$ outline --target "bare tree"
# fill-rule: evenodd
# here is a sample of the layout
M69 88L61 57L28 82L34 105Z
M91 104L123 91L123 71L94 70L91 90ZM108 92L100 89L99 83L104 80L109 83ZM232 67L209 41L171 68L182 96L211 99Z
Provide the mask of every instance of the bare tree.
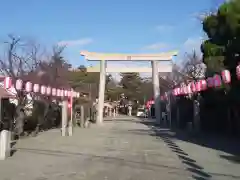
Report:
M176 64L173 64L172 71L173 72L168 73L164 79L164 80L168 82L168 88L172 89L173 88L176 86L180 85L181 83L186 81L190 79L191 79L182 69L181 67Z
M68 71L70 64L68 63L67 62L62 55L63 52L65 47L53 47L53 48L52 52L48 61L41 62L38 68L37 70L36 68L37 73L40 74L42 83L46 84L47 85L51 85L52 87L63 88L70 88L68 81Z
M34 41L32 40L26 40L19 38L21 37L16 37L12 35L8 35L8 40L3 43L3 46L4 50L1 57L0 58L0 72L6 76L10 76L14 83L17 79L21 79L25 80L24 77L30 73L36 70L42 60L42 58L44 51L41 51L40 45ZM18 101L18 105L17 105L15 114L17 118L17 124L18 132L19 134L23 132L23 125L24 117L22 109L24 109L25 106L27 101L26 100L26 93L23 91L17 91L16 98L17 96Z
M6 53L5 51L0 59L0 71L4 74L10 76L14 79L21 77L29 73L30 72L34 71L41 61L41 55L42 57L44 51L40 52L40 45L33 41L25 41L21 39L18 37L14 37L13 35L9 35L8 37L8 41L4 41L4 47L6 51Z
M196 51L194 51L190 54L186 54L186 60L184 66L183 71L190 79L195 80L199 79L204 78L205 74L205 71L206 67L202 61L202 59L200 55L197 55Z
M39 84L43 84L47 86L69 90L72 88L69 84L68 79L69 72L68 71L70 65L67 62L64 58L62 54L64 50L65 47L61 47L55 46L57 47L53 47L53 49L48 60L40 62L39 66L37 68L33 74L33 76L35 76L34 74L37 74L35 82L37 80ZM45 103L45 107L41 118L38 118L38 127L43 125L44 124L49 124L49 120L50 122L52 120L47 118L51 118L53 117L49 117L52 111L51 108L50 104L52 104L52 96L41 96L41 100ZM48 123L44 122L45 120L48 121ZM37 132L40 129L36 129Z
M8 35L8 41L4 41L4 50L5 50L0 58L0 69L1 73L12 78L12 79L14 83L17 79L30 80L34 77L29 78L31 79L25 77L30 73L33 72L38 68L42 61L44 53L45 52L41 50L40 44L39 44L32 40L27 40L29 41L24 40L19 37L16 37L12 35ZM23 106L25 102L26 94L25 93L21 91L17 91L17 97L19 101L19 105Z

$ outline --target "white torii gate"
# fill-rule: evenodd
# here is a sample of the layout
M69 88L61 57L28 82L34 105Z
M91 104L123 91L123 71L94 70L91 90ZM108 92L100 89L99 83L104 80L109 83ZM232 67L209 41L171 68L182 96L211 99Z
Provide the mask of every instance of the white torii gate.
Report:
M101 124L103 121L103 112L104 100L106 77L106 73L117 72L152 72L153 86L155 106L155 114L157 122L160 122L161 118L160 105L160 97L159 72L171 72L172 70L172 63L158 67L158 61L170 61L171 63L172 57L177 55L177 51L171 52L162 53L154 54L119 54L101 53L82 51L80 54L85 57L86 60L91 61L100 61L100 67L93 67L87 68L87 72L100 72L99 93L98 108L97 123ZM151 61L152 68L121 68L123 69L115 68L107 68L106 65L106 61Z

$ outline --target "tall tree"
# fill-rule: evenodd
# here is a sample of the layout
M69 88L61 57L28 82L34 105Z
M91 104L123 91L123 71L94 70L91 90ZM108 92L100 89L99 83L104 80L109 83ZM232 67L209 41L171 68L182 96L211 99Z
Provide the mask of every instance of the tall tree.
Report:
M53 48L50 59L46 62L41 62L39 68L35 71L37 72L37 76L40 77L42 82L40 83L43 83L47 85L51 85L53 87L62 88L66 88L70 89L72 87L69 85L68 78L68 70L70 65L68 64L66 58L65 60L62 54L64 50L64 47L53 47Z
M69 70L68 79L69 82L72 87L77 91L84 92L88 94L90 99L93 100L98 96L99 75L99 73L91 72L92 73L87 72L87 71L86 67L82 65L78 69L73 71L71 70Z
M141 104L147 103L145 102L149 100L152 99L153 95L153 89L152 80L148 78L143 78L140 88L141 92L140 94L141 94L139 99L138 99Z
M213 71L218 71L225 67L231 70L235 75L235 68L239 61L239 57L240 49L239 45L240 39L240 23L239 25L240 17L240 1L233 0L224 3L221 5L216 13L213 13L205 18L203 22L203 31L207 34L208 38L202 45L203 58L204 62L207 66L207 68Z
M139 99L140 97L141 88L142 80L139 74L140 73L121 73L120 76L121 76L120 85L121 85L126 96L130 99Z
M229 98L224 102L219 102L216 98L211 101L211 107L215 106L215 115L222 114L217 118L211 118L208 120L213 121L215 119L219 122L215 122L215 124L221 124L220 122L222 121L222 127L226 127L230 124L226 125L226 118L222 120L221 121L221 117L224 117L221 112L227 112L222 110L223 105L227 105L225 109L231 108L235 114L239 114L237 108L240 102L240 98L239 94L240 84L236 77L236 67L239 63L240 45L239 47L240 41L240 0L232 0L230 1L226 1L218 8L217 12L213 12L211 13L203 19L203 29L206 34L208 38L202 45L201 49L203 53L203 61L207 67L207 71L206 76L210 75L211 76L215 73L219 73L223 69L229 69L231 73L231 84L229 93L225 97L225 92L217 96L223 99L224 97ZM235 117L231 119L235 119L235 125L231 127L240 127L239 117ZM212 99L213 95L205 97L205 101ZM218 106L219 103L222 106Z
M240 101L236 88L238 89L240 85L236 78L236 66L238 65L240 58L239 60L240 49L239 45L240 41L240 1L233 0L224 3L221 5L216 13L212 13L203 20L203 31L207 34L208 38L202 45L203 59L204 62L207 66L207 74L211 75L214 73L219 73L221 70L226 68L230 70L232 75L232 90L231 92L234 97L238 97Z

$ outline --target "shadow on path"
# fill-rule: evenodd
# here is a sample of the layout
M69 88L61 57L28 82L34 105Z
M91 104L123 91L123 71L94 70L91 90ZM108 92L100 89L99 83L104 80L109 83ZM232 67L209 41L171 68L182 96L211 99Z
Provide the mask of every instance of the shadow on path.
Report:
M13 156L17 150L14 148L17 143L17 141L12 141L10 145L11 151L10 152L10 156Z
M158 135L168 146L173 152L177 154L179 158L182 162L187 168L185 169L190 172L191 172L193 178L196 179L201 179L206 180L211 178L212 176L209 174L205 172L204 173L204 168L198 165L196 161L196 160L190 158L188 154L181 149L176 143L171 140L171 136L164 134L158 134Z
M240 156L230 155L220 155L220 157L227 160L237 164L240 164Z
M63 157L75 156L84 157L91 161L97 161L102 162L111 163L124 166L125 165L139 169L144 169L149 170L161 168L165 169L169 169L177 171L178 171L180 175L183 169L171 166L162 165L153 163L148 163L140 161L139 162L137 161L128 160L123 158L106 156L97 155L82 153L70 152L54 150L45 149L41 149L23 148L17 148L18 151L26 152L36 154L52 156Z
M168 129L160 128L154 121L148 120L145 119L140 122L141 123L149 127L151 129L147 132L144 132L145 134L148 133L149 135L157 137L157 139L159 139L163 140L166 144L172 151L172 152L176 153L179 158L184 165L186 166L186 170L190 172L192 174L192 178L198 180L208 180L212 178L212 177L209 173L205 172L204 168L198 165L195 159L190 158L188 153L183 151L173 140L176 139L199 145L205 147L211 148L213 149L222 151L233 155L229 156L223 155L220 155L220 158L223 158L235 163L240 163L240 159L238 155L240 154L240 142L235 139L230 139L230 140L226 138L217 136L202 135L198 136L192 136L188 134L181 131L171 131ZM138 134L144 133L142 132L138 132L135 129L136 133L140 133ZM229 175L222 174L220 175L223 176L227 176ZM234 178L240 178L240 177L231 176ZM130 131L134 133L134 130Z
M238 138L222 136L214 134L200 133L197 135L190 134L185 132L182 130L175 130L171 131L168 129L169 130L165 130L165 132L173 132L172 138L175 138L180 140L198 145L216 150L224 152L228 154L230 154L230 156L220 156L220 158L223 158L234 163L240 163L240 139ZM142 123L147 126L154 130L156 136L161 136L161 134L164 134L164 131L157 126L153 121L149 120L144 120L140 123Z

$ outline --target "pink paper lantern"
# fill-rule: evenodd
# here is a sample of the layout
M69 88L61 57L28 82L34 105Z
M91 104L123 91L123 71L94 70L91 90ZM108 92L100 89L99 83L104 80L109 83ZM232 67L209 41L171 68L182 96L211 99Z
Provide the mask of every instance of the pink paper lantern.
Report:
M7 89L11 88L12 84L12 78L10 77L5 77L4 80L4 88Z
M203 91L207 89L207 82L204 78L203 80L200 80L201 87L201 91L202 89Z
M30 82L26 82L25 87L26 92L31 92L32 90L32 83Z
M188 91L187 86L184 86L183 89L184 95L187 95L188 93Z
M182 87L180 87L180 95L183 95L184 92Z
M214 80L214 87L219 87L223 84L222 83L220 75L216 74L215 74L213 78Z
M40 88L40 85L38 84L34 84L33 87L33 92L38 93Z
M21 79L17 79L19 80L16 80L16 84L15 87L16 85L16 90L22 90L23 88L23 81Z
M175 87L172 91L172 95L176 96L177 94L176 88Z
M172 95L175 96L176 96L176 89L175 87L172 91Z
M231 82L231 78L230 71L228 70L223 70L221 73L223 82L226 84L230 83Z
M196 91L199 92L201 91L201 85L200 81L198 81L195 83Z
M62 98L63 96L64 98L64 90L60 90L61 94L60 92Z
M64 96L68 97L66 96L68 96L68 91L66 90L64 90Z
M55 96L56 96L57 92L56 94L56 88L52 88L52 95Z
M179 87L179 95L182 95L183 93L183 91L181 87Z
M150 105L154 104L154 100L150 100L149 103ZM80 97L80 94L79 95Z
M72 91L72 97L75 97L75 91Z
M212 77L208 77L207 80L207 86L211 88L214 87L214 79Z
M180 95L181 93L181 89L179 88L177 88L177 95Z
M68 97L71 97L72 93L71 91L68 91Z
M59 89L57 89L57 96L60 97L61 95L61 90Z
M77 92L74 92L74 97L77 97Z
M188 94L191 94L192 93L191 84L190 82L187 86L187 90Z
M180 91L181 93L179 94L184 95L185 94L184 89L184 87L180 87Z
M46 90L46 94L49 95L51 95L51 87L49 85Z
M42 95L46 94L46 87L43 85L42 84L40 91Z

